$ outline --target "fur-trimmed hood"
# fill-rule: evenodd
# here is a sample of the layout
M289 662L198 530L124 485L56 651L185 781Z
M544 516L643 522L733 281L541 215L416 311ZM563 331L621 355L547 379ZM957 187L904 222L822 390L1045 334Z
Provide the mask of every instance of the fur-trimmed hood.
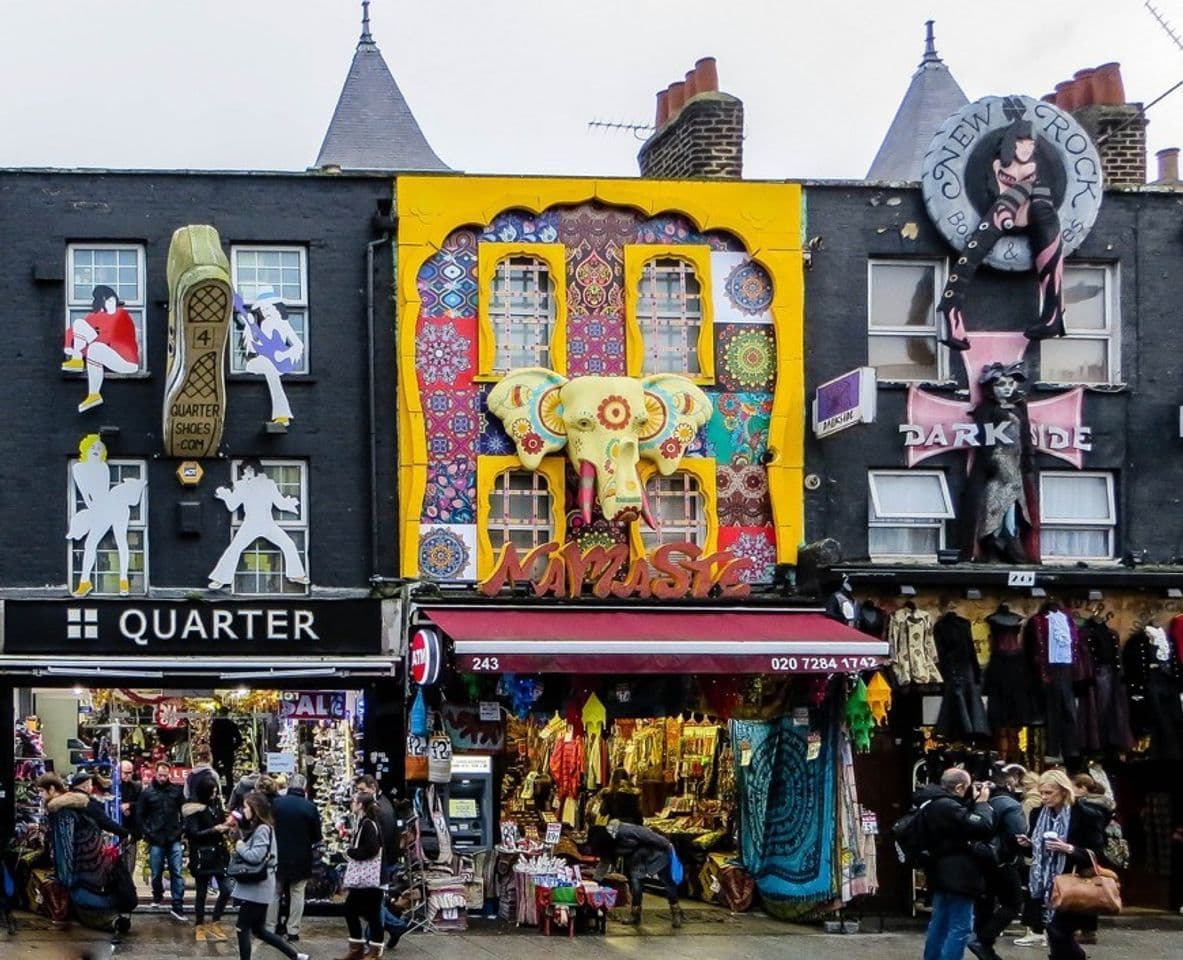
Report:
M47 808L50 813L55 813L67 809L82 811L88 807L90 798L85 794L73 791L53 797L47 803Z
M182 816L189 817L199 813L207 809L207 805L203 803L193 802L187 802L182 805Z

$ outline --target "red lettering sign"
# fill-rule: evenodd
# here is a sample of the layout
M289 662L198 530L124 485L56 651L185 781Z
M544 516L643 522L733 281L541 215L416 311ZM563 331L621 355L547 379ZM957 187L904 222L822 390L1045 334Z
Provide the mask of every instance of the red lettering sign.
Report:
M740 575L751 566L751 561L723 551L704 556L698 547L688 542L665 544L655 551L652 558L636 558L629 563L628 545L621 544L610 548L594 547L583 553L577 543L548 543L532 549L523 560L512 543L504 547L494 572L478 586L486 596L495 596L505 587L520 583L531 583L535 597L578 597L586 591L601 599L610 597L623 599L656 597L665 600L717 597L742 598L750 594L750 586ZM529 579L536 561L545 558L547 564L535 579Z

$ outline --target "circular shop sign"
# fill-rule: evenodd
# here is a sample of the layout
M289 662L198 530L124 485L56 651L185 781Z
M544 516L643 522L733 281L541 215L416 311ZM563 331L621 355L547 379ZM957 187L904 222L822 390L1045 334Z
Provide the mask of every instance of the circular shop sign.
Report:
M994 165L1005 131L1015 122L1029 122L1036 139L1037 187L1047 188L1058 211L1065 257L1080 246L1095 222L1102 199L1101 161L1091 138L1072 115L1047 102L1026 96L984 97L949 117L935 135L922 162L921 181L923 196L929 217L952 246L961 251L1000 193ZM997 269L1025 272L1033 267L1030 241L1024 232L1005 232L984 261Z
M441 663L441 645L438 633L431 628L420 628L415 631L409 643L410 665L409 671L412 681L421 686L427 686L435 683L439 678Z

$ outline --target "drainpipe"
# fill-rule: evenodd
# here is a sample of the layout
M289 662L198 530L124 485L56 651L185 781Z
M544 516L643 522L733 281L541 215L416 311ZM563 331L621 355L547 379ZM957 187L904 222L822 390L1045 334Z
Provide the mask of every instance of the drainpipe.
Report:
M377 439L376 420L375 299L374 269L375 263L375 249L390 242L394 221L389 217L375 216L375 221L383 231L383 236L366 244L366 265L367 269L366 292L368 359L368 409L370 476L370 527L371 567L373 578L379 575L378 489Z

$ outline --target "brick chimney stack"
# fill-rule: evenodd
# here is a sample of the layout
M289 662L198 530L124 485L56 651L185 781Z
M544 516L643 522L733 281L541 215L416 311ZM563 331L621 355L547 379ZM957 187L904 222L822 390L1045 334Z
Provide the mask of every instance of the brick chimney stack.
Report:
M719 91L716 61L712 56L698 60L693 70L657 94L656 131L643 145L638 154L641 177L663 179L693 179L708 178L737 179L742 176L743 104L739 99Z
M1138 186L1146 183L1147 173L1146 119L1140 103L1126 103L1119 63L1107 63L1095 68L1077 71L1072 79L1056 84L1054 93L1043 98L1072 113L1094 140L1101 158L1105 184L1113 186Z

